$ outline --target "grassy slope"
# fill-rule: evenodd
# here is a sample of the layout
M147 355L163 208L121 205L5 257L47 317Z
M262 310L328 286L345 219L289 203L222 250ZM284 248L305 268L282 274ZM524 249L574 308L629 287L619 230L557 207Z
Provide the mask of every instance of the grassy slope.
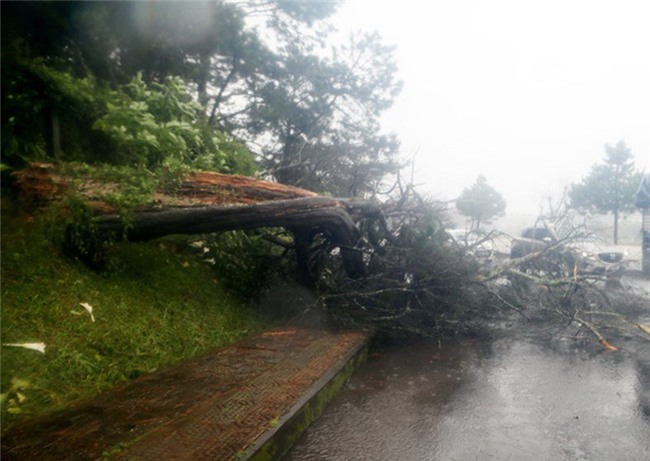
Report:
M26 416L35 416L64 406L76 399L89 397L121 381L133 378L213 348L226 345L264 326L257 313L221 288L212 271L195 256L185 251L173 251L174 245L156 243L120 244L111 249L112 268L101 275L66 257L45 237L45 227L25 216L18 218L10 216L3 209L2 224L1 298L2 302L2 343L44 342L47 346L45 354L22 348L3 346L1 376L3 396L2 413L3 428ZM79 302L93 305L94 323Z

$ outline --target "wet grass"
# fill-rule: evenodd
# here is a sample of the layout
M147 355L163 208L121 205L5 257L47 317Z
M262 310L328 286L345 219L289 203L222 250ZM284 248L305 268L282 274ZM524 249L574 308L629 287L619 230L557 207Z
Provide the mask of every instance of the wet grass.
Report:
M110 251L110 267L99 274L78 262L62 255L58 246L46 235L48 227L28 216L14 216L2 211L1 312L2 343L46 343L45 353L19 347L3 346L1 352L2 418L3 430L24 418L37 416L66 406L76 400L90 397L116 384L156 370L217 347L228 345L245 335L258 331L265 325L256 311L224 289L206 264L190 252L179 250L178 243L153 242L116 244ZM93 318L80 303L91 305Z

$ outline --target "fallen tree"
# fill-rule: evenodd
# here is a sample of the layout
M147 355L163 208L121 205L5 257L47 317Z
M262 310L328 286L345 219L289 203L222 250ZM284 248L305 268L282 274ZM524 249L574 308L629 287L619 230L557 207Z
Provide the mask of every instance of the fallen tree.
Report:
M317 288L321 305L331 313L330 318L342 323L434 336L444 331L467 331L507 309L526 319L543 317L587 331L606 348L615 348L608 336L614 327L648 338L650 328L612 306L612 296L601 287L603 277L580 274L573 258L557 257L564 241L488 267L481 265L467 250L451 243L445 228L443 205L424 200L408 188L380 206L372 203L318 196L312 192L253 179L208 173L192 173L181 177L173 193L157 191L148 200L125 213L101 198L120 185L94 178L70 177L41 167L35 171L16 175L25 190L50 199L65 196L67 188L74 188L93 212L81 225L68 227L67 241L78 254L94 255L103 240L148 240L171 234L207 234L232 230L283 228L292 234L292 241L271 239L295 254L300 278L305 283Z
M360 233L356 225L357 219L381 216L377 208L372 204L320 196L311 191L247 177L208 172L192 172L181 175L172 191L154 190L146 200L124 212L111 202L110 195L122 187L119 182L89 174L87 170L62 172L50 164L40 163L13 174L22 195L44 202L59 201L73 193L91 210L85 221L72 223L66 231L66 245L74 253L88 261L96 260L103 242L124 239L131 241L149 240L172 234L200 234L236 230L282 227L293 233L300 278L306 283L312 283L317 276L309 263L311 242L318 235L323 235L332 244L340 249L345 269L350 277L357 278L365 273L362 255L357 247L360 241Z

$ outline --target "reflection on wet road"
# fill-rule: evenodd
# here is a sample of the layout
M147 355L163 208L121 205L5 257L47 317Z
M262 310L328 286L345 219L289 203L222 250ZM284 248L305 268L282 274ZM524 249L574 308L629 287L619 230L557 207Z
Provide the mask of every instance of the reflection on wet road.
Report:
M640 361L632 354L614 352L592 355L576 350L558 350L531 339L521 338L443 344L441 348L428 342L388 346L380 355L375 353L285 459L292 461L305 460L536 460L650 460L650 357Z

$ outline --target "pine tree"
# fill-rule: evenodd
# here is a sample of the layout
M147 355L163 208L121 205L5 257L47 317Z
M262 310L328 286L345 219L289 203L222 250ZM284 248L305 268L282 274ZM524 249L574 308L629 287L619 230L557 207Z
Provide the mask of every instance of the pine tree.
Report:
M456 202L456 206L459 212L471 219L471 230L478 230L481 223L485 223L489 224L494 217L503 216L506 207L506 203L500 193L499 193L487 183L487 179L483 175L479 175L475 183L470 187L464 189L461 195Z
M605 156L604 163L593 165L589 174L580 183L572 185L569 191L570 207L587 210L601 214L612 213L614 222L613 238L614 244L618 244L618 223L620 214L634 210L635 194L642 177L641 173L635 171L632 152L622 139L614 146L605 143Z

